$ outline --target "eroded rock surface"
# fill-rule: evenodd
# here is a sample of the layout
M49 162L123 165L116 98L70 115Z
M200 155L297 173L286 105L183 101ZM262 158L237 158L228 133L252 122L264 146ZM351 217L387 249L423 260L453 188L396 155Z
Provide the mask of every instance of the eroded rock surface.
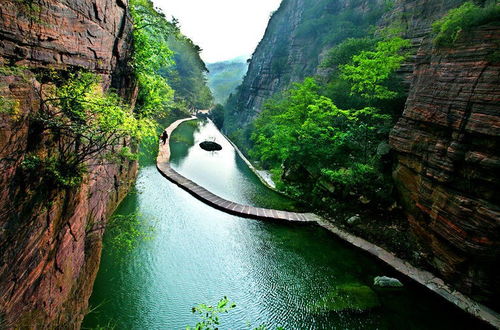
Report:
M85 313L100 260L103 229L107 218L125 195L137 172L137 163L131 162L115 165L88 164L90 172L81 186L74 189L60 189L44 186L43 181L34 174L28 177L21 175L19 166L28 152L34 148L49 153L51 149L50 141L33 140L35 128L30 122L29 115L38 110L40 100L37 92L39 85L34 72L50 69L66 72L84 69L100 74L104 88L112 87L130 102L134 103L136 86L129 73L131 23L127 14L127 1L106 0L82 1L73 0L57 1L53 0L33 1L34 6L29 6L29 1L1 0L0 5L0 66L25 67L22 71L8 69L0 75L0 95L18 101L15 114L0 114L0 237L0 318L9 326L24 328L30 327L71 329L79 327Z
M398 154L394 176L408 211L411 226L427 251L426 259L444 279L471 296L497 306L492 297L500 292L500 286L495 266L499 264L500 220L500 197L498 193L500 164L500 64L494 55L498 51L500 43L500 26L483 26L461 37L453 48L434 48L428 43L417 52L415 71L404 114L391 133L391 144Z

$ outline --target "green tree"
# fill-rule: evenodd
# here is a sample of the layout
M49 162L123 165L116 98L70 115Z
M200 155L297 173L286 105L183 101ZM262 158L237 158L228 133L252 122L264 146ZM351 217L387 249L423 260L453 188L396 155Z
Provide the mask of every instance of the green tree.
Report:
M224 106L220 105L222 104L218 104L210 111L209 115L212 120L216 126L220 129L223 127L224 123Z
M174 64L169 67L162 68L159 73L168 80L171 86L175 91L175 99L177 103L185 103L187 108L204 109L209 109L214 101L210 90L207 85L207 76L208 70L205 65L200 56L201 48L193 43L192 40L181 34L173 35L168 38L168 44L173 53Z
M410 46L410 41L399 37L394 37L389 39L383 40L377 43L374 50L362 51L358 54L353 56L351 63L340 66L341 70L341 78L351 83L351 94L358 94L368 99L391 99L396 97L397 93L383 84L385 83L393 72L398 69L406 58L408 54L403 50Z
M369 185L380 185L380 175L376 175L376 148L389 129L390 116L382 114L375 108L366 107L359 110L344 110L337 107L332 100L318 93L319 87L312 78L308 78L301 84L296 84L286 97L267 103L264 110L255 123L255 132L252 136L255 145L250 154L254 159L258 159L264 167L273 169L275 173L283 175L283 170L287 172L291 169L302 173L306 172L309 177L324 179L335 186L337 197L345 197L348 192L361 191ZM301 186L304 182L292 179L288 184ZM292 189L290 191L300 195L304 193ZM281 181L281 187L287 189Z
M130 155L130 149L123 146L125 141L130 139L138 141L145 137L155 135L155 122L151 119L134 115L132 109L115 94L111 92L105 92L100 82L100 78L94 74L85 72L71 73L67 79L59 77L64 82L59 86L52 84L41 89L46 91L41 93L42 99L40 110L32 118L36 125L39 136L51 139L58 148L50 155L43 155L32 154L25 158L23 165L25 169L45 170L47 175L53 179L56 184L67 186L73 186L79 183L88 161L104 160L109 154L117 154L125 157ZM52 79L57 81L57 72L52 72Z
M392 120L390 112L399 105L398 90L387 87L397 85L394 74L406 57L404 49L410 42L398 37L387 37L377 40L368 38L358 39L348 39L330 52L324 67L332 69L331 78L319 82L312 78L306 78L303 83L294 85L289 91L268 101L255 122L255 129L252 135L253 147L250 152L250 156L272 172L279 188L294 196L312 201L315 206L338 207L333 201L369 202L373 200L377 203L388 204L391 187L388 177L383 171L379 150L387 139ZM343 106L339 107L336 102L337 98Z
M161 69L173 65L172 57L173 53L168 46L168 37L179 33L178 28L173 24L167 21L163 13L159 9L155 8L151 0L130 0L130 10L134 26L133 33L134 43L133 64L139 87L139 93L136 108L136 112L146 117L155 117L160 118L166 116L169 108L172 104L174 92L167 82L168 81L157 72Z

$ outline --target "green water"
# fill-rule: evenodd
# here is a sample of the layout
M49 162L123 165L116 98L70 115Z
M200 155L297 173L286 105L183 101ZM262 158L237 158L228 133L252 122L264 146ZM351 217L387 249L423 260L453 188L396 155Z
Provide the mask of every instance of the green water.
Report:
M227 139L223 136L211 121L191 121L182 123L173 133L171 139L171 165L176 171L211 191L217 195L229 200L246 205L257 205L262 207L286 210L295 210L300 209L293 201L271 190L264 186L243 160L239 156ZM197 145L206 140L214 141L221 145L223 149L219 152L208 152L202 149Z
M137 182L138 193L130 194L116 211L121 214L139 212L146 223L153 223L156 227L154 239L140 243L132 252L114 251L112 245L106 244L91 300L91 306L99 306L84 319L84 327L91 328L100 325L113 325L117 329L182 329L187 325L194 325L197 321L190 311L192 306L198 303L215 303L225 295L237 303L237 308L221 318L221 329L249 329L248 322L255 326L266 324L270 329L281 325L288 329L477 329L482 326L438 297L404 279L405 288L394 290L374 289L381 306L368 312L315 313L311 308L319 299L341 285L365 285L371 287L374 275L398 276L372 258L338 240L327 231L317 227L270 223L240 218L220 212L202 203L161 176L151 162L141 168ZM212 125L199 123L196 127L183 125L172 142L174 168L205 187L229 199L259 206L293 206L289 201L263 188ZM217 153L208 153L199 149L197 142L207 136L222 144L224 149Z

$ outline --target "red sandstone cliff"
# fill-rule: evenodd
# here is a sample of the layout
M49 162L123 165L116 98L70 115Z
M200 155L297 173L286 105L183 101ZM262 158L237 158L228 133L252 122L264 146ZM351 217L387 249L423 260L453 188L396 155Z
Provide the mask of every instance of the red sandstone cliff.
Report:
M500 175L500 66L498 52L500 41L500 26L482 26L462 37L453 48L432 48L429 42L424 42L417 54L414 74L410 92L403 115L393 130L391 136L391 143L397 154L394 176L404 201L411 226L427 252L426 258L430 265L446 280L468 295L497 307L499 303L492 300L500 291L500 284L496 268L500 261L500 197L499 193Z
M35 148L49 150L51 146L32 139L29 115L38 109L39 98L36 92L39 83L32 72L49 68L64 70L87 69L100 75L106 88L111 87L133 104L135 97L135 82L131 80L127 63L130 57L130 33L132 26L127 16L127 0L65 0L61 1L51 0L28 1L2 0L0 4L0 67L26 66L22 73L8 69L0 72L0 95L19 101L18 114L0 114L0 154L2 171L0 175L0 322L13 327L62 328L78 328L85 313L100 260L102 231L91 230L96 226L100 227L125 195L136 174L137 164L132 162L116 165L89 166L90 171L79 188L64 190L43 186L43 181L34 176L29 179L20 175L19 166L26 152Z

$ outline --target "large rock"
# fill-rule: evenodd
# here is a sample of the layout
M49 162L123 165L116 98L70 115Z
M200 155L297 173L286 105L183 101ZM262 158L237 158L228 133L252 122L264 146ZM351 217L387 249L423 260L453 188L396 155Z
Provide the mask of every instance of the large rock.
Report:
M219 144L215 142L211 141L204 141L199 144L199 145L201 148L207 151L217 151L222 150L222 146Z
M374 278L374 286L385 287L402 287L403 285L398 279L392 278L385 276L378 276Z
M497 55L500 42L500 26L482 26L463 36L453 48L434 49L429 41L423 45L417 54L415 72L409 95L403 115L391 133L390 142L396 152L397 158L394 176L405 205L411 226L426 250L427 261L444 279L462 291L478 299L491 302L500 292L500 285L496 268L500 260L500 196L497 191L500 183L500 66Z
M89 164L90 173L79 188L68 190L59 190L41 186L41 181L34 177L28 183L16 174L26 152L36 147L40 152L50 153L52 147L48 141L33 141L30 133L36 128L30 126L29 117L39 107L39 97L34 88L40 84L31 72L48 67L62 71L84 69L94 72L102 77L104 87L112 87L132 104L135 100L135 84L129 70L131 24L127 14L126 1L106 0L83 1L77 0L53 0L33 1L40 7L29 8L28 1L2 0L0 4L0 63L22 65L28 68L24 74L3 72L0 78L0 95L12 98L19 102L16 115L0 114L0 317L7 324L17 328L54 328L67 329L78 328L85 314L100 260L103 230L93 230L104 226L107 218L125 195L137 172L137 164L129 161L119 165L103 165Z

